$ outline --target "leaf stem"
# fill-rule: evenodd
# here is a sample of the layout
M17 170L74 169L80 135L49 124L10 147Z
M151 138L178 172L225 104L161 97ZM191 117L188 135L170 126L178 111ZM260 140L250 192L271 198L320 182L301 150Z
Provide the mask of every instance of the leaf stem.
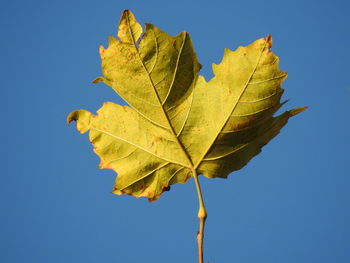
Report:
M203 263L203 247L204 231L205 223L207 216L207 212L204 203L200 185L199 182L198 176L195 169L192 169L192 172L194 179L197 191L199 203L199 209L198 213L199 223L199 230L197 234L198 252L198 263Z

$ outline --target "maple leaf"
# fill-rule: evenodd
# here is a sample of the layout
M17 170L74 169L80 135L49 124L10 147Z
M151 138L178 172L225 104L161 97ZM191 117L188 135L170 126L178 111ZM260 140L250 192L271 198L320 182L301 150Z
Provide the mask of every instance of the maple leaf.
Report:
M110 37L107 50L100 46L103 77L96 78L95 83L102 81L113 88L130 106L121 106L108 101L94 115L85 110L78 110L69 114L67 122L76 121L80 134L89 131L90 140L94 146L94 150L101 159L100 168L113 169L118 175L112 192L116 194L128 194L138 197L145 196L151 201L156 200L171 184L184 183L193 176L200 174L210 178L219 177L225 178L232 172L241 168L260 152L262 147L278 134L289 118L303 111L306 107L297 108L274 117L275 112L285 103L279 102L284 91L280 86L287 74L278 69L278 57L271 52L272 40L270 36L257 40L248 46L239 48L235 51L225 50L222 62L212 67L215 75L208 83L198 73L201 67L198 62L188 33L183 32L173 38L150 23L146 25L146 30L142 37L142 28L130 11L126 10L121 17L118 30L118 39Z

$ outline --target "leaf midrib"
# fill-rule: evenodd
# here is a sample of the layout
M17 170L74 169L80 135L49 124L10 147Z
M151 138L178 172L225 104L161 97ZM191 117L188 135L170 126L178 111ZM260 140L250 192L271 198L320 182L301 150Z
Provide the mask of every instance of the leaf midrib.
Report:
M158 158L171 163L180 165L184 167L190 168L189 166L179 162L169 159L166 158L162 156L160 156L137 144L133 143L133 142L106 131L93 127L91 127L90 130L94 130L114 138L118 140L120 140L133 146L150 154Z
M133 45L135 49L139 59L147 75L154 92L157 98L157 100L159 104L159 106L162 110L163 114L165 117L171 133L182 152L189 163L189 166L188 166L181 164L182 166L190 168L192 171L193 167L193 163L189 155L185 149L183 145L179 139L176 135L176 134L167 114L166 113L159 96L152 79L146 67L145 66L143 61L141 57L133 35L129 19L127 16L127 21L129 32L133 41ZM178 55L178 59L181 56L182 52L182 47ZM175 75L177 71L177 66L174 71L174 75ZM186 38L186 34L185 32L185 37L183 40L183 45L184 43Z

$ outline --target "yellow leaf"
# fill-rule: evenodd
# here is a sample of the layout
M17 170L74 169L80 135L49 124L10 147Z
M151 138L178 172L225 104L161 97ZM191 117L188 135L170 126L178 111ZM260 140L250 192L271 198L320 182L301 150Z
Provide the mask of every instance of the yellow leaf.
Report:
M153 25L148 24L141 40L142 28L130 11L126 10L121 17L118 34L119 40L111 36L107 49L100 48L103 77L97 78L94 82L102 81L113 88L130 106L120 106L109 102L104 104L96 116L84 110L73 111L68 117L68 122L76 121L78 130L83 133L89 130L90 140L94 146L94 150L101 158L100 168L111 168L118 173L113 193L147 197L151 201L155 200L173 184L186 182L195 172L210 178L227 176L231 172L242 168L252 158L260 152L262 147L278 134L289 118L303 111L304 107L285 112L277 117L273 116L283 103L279 102L284 90L280 86L287 74L278 69L278 57L271 52L272 40L270 36L258 40L246 47L240 47L235 51L225 50L222 62L213 66L215 77L207 82L198 73L201 67L197 60L189 35L184 32L173 38Z

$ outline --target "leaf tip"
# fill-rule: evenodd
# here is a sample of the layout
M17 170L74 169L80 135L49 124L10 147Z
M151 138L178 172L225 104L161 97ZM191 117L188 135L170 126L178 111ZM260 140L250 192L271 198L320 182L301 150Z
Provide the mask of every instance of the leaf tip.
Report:
M77 116L76 111L72 111L74 112L69 113L66 119L66 120L69 125L72 121L76 121L77 120Z
M101 58L102 58L103 60L104 56L105 49L103 45L100 45L99 48L99 53Z
M142 33L142 26L137 22L135 17L133 13L128 9L127 9L123 11L123 12L119 22L118 31L117 35L122 42L130 44L135 44L138 40L140 37Z
M133 14L130 9L125 9L122 14L122 16L130 15L134 15Z
M97 77L96 79L92 80L92 83L97 84L95 83L104 82L104 78L102 77Z
M224 56L230 53L232 53L232 51L228 48L224 48ZM238 48L240 48L239 46Z
M120 195L121 193L119 192L121 191L115 188L110 192L113 194Z
M292 116L294 116L306 110L307 109L309 108L305 106L304 107L300 107L289 111L289 114Z
M122 21L126 19L127 20L136 20L134 15L130 9L125 9L122 14L120 20L119 24L120 23L124 22Z
M77 130L81 133L84 133L90 129L90 121L92 114L89 112L85 110L78 110L71 112L67 117L67 121L69 125L72 121L76 121L76 126Z
M269 49L272 47L272 37L269 33L266 38L267 39L265 39Z

